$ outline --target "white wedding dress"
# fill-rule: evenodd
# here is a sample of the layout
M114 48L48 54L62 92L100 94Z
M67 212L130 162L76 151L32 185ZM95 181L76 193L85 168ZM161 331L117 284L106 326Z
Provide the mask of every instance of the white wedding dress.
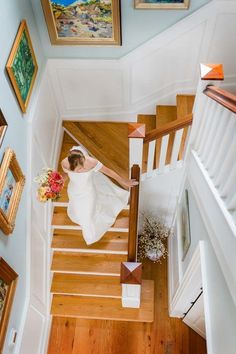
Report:
M117 216L120 212L128 203L129 192L119 187L110 181L111 180L98 170L103 166L101 162L98 162L94 168L86 172L76 172L65 169L64 170L68 175L70 180L68 186L68 192L69 202L67 212L70 219L75 223L81 226L84 239L88 245L97 242L114 223ZM88 155L87 151L80 147L74 147L74 149L82 151L85 156Z

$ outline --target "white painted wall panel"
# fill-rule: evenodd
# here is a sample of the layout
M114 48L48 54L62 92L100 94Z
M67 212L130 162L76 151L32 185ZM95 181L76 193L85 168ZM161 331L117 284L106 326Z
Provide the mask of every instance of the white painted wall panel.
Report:
M48 78L47 71L46 71L41 85L40 92L35 113L32 124L32 130L34 142L38 145L38 148L47 166L51 166L53 162L53 158L54 150L52 143L55 142L58 123L57 115L58 117L57 107L55 104L52 88Z
M39 304L41 308L41 312L45 313L47 310L47 299L48 295L47 292L48 290L47 285L48 281L47 276L47 242L43 236L39 232L37 226L36 228L34 223L32 226L31 239L31 252L32 256L31 263L31 292L32 300L36 299ZM32 220L35 220L35 214L36 213L32 212Z
M30 306L28 312L26 322L25 330L23 335L21 348L20 350L20 354L44 354L41 350L42 339L43 331L45 323L45 317L40 314L33 306Z
M123 84L123 74L122 70L109 70L105 67L103 70L95 69L95 64L94 67L85 68L81 69L77 68L67 69L60 69L58 72L58 80L63 97L66 110L91 109L95 109L103 107L112 108L118 108L121 106L123 99L123 94L122 90Z

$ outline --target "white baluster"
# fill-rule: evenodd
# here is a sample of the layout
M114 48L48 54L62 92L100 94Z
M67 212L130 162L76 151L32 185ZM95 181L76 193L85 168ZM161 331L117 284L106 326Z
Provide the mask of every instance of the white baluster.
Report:
M211 128L208 134L206 141L204 145L204 149L201 156L201 159L204 166L206 165L206 161L208 158L216 135L217 129L219 126L224 108L223 106L218 105L215 111L214 117L213 117L211 125Z
M175 168L177 164L178 157L181 143L182 139L182 137L184 129L180 129L175 133L175 137L173 147L171 159L171 168Z
M155 154L156 140L149 142L148 150L148 154L147 169L147 173L151 173L149 172L153 171L154 161Z
M228 210L236 210L236 188L235 188L232 195L229 195L227 199L226 198L225 203L226 205Z
M225 181L229 175L233 165L234 165L235 161L236 149L236 141L235 139L233 140L229 140L227 143L226 150L224 156L224 157L220 166L217 174L213 180L214 180L214 182L215 186L220 187ZM236 126L234 123L234 127L233 132L235 132Z
M236 210L231 213L231 214L235 224L236 224Z
M236 173L236 163L234 163L234 164L231 171L230 172L228 178L226 178L225 184L221 185L219 189L219 193L221 197L226 197L227 199L227 196L232 194L232 193L236 188L235 189Z
M167 135L163 137L161 143L161 148L159 164L159 171L160 173L163 169L165 165L167 149L168 148L169 136L170 135Z
M206 157L205 165L206 169L209 169L210 165L211 166L217 155L219 147L221 143L222 137L228 122L229 116L223 112L220 118L220 121L212 143L209 149L209 153L207 159ZM222 109L226 110L223 107L222 106Z
M207 119L204 130L203 129L202 139L201 141L198 149L197 152L201 160L202 160L202 156L205 149L206 143L208 140L209 133L210 133L213 122L214 121L217 108L217 103L214 102L214 103L208 116Z
M211 122L210 113L208 112L212 112L212 109L214 105L214 103L213 101L209 99L204 95L206 98L206 105L205 110L201 118L201 123L199 127L197 128L199 129L196 140L194 144L194 148L197 152L199 149L200 145L202 141L203 136L208 120L210 124L210 120ZM196 117L197 119L199 118L197 117ZM194 118L195 120L195 115Z
M218 175L219 171L224 160L226 155L226 153L229 147L229 142L232 141L233 136L234 132L234 123L235 123L231 118L228 122L222 137L221 143L218 150L216 159L215 160L212 165L213 166L209 166L209 170L208 170L210 177L214 178L214 177Z

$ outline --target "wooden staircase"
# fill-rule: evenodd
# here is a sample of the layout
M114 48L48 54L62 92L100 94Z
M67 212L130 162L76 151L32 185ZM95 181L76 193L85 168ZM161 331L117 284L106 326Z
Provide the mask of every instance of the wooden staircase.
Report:
M156 105L156 115L146 114L139 114L137 119L138 123L142 123L146 125L146 133L147 133L157 128L161 128L166 124L182 118L192 113L195 95L181 94L176 95L176 105ZM170 163L173 146L175 135L175 133L171 133L169 138L168 147L167 151L166 164ZM160 155L161 143L161 138L156 142L155 153L154 168L158 168ZM143 152L143 161L142 172L147 172L148 148L148 143L144 143ZM188 129L186 128L184 132L181 145L183 147L186 139ZM180 159L182 156L183 148L180 150Z
M149 280L143 280L142 285L141 306L139 309L123 308L121 302L120 267L122 262L127 261L128 247L129 215L129 208L122 210L114 224L100 241L88 247L83 239L80 226L75 224L68 218L66 209L68 200L65 188L59 203L55 203L52 221L53 236L52 241L52 249L53 253L51 269L52 273L52 283L51 288L52 298L51 315L57 316L71 317L89 319L100 319L145 322L152 322L154 310L154 297L153 282ZM128 169L129 153L127 133L128 129L127 123L83 122L68 121L63 123L65 132L60 157L60 161L65 157L72 146L79 143L85 146L91 154L103 163L125 177L128 177ZM146 124L146 131L150 132L176 121L183 119L186 115L191 114L194 100L194 95L176 95L176 106L158 105L156 109L156 115L138 115L138 122ZM170 161L176 132L170 132L166 157L166 165ZM155 147L155 154L154 165L158 168L161 145L161 139L157 139ZM143 152L143 172L146 172L149 145L145 142ZM185 128L181 145L184 146L188 128ZM183 150L179 149L179 160Z
M66 209L68 200L66 192L64 191L61 198L58 203L55 203L52 221L53 236L51 245L53 254L51 267L52 275L51 291L52 295L51 315L59 317L70 317L86 319L99 319L129 321L140 322L152 322L154 314L154 285L152 280L143 280L142 289L141 307L139 309L127 308L123 308L121 302L121 295L120 272L121 262L127 261L128 245L129 208L123 209L118 216L114 224L103 237L100 241L88 246L86 244L83 238L80 225L75 224L68 218ZM73 140L71 132L67 131L64 135L60 157L60 161L65 157L68 151L72 146L77 144L77 140ZM103 122L102 131L106 135ZM89 127L87 122L86 127L88 135ZM127 128L125 131L125 139L127 139ZM111 130L111 123L109 123L109 130ZM103 150L103 156L107 152Z

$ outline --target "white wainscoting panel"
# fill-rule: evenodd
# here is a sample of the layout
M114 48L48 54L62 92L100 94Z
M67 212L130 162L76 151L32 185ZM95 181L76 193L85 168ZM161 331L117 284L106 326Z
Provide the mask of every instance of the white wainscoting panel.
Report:
M176 93L195 93L199 76L199 62L223 62L227 68L226 72L227 78L235 75L235 45L236 1L223 0L221 1L212 1L207 5L182 20L122 58L117 60L91 59L68 60L54 59L48 59L48 71L52 84L60 114L63 119L88 120L136 121L136 113L151 113L155 111L156 104L174 104Z
M57 106L55 102L52 87L48 75L47 68L44 75L42 81L41 86L34 117L32 123L32 133L34 141L33 146L34 148L35 142L47 166L51 166L53 162L54 150L52 144L56 142L57 138L56 136L59 118L58 115Z
M30 306L28 310L28 312L26 320L26 324L23 336L20 350L20 354L45 354L41 350L43 343L42 344L45 321L45 317L36 309L32 306Z
M41 308L40 309L43 314L47 311L47 298L48 294L47 293L48 289L47 284L48 284L47 273L47 240L41 234L38 229L33 222L31 232L31 253L32 257L31 262L31 289L32 303L36 305L37 303L37 309ZM32 209L32 220L35 220L35 214Z

